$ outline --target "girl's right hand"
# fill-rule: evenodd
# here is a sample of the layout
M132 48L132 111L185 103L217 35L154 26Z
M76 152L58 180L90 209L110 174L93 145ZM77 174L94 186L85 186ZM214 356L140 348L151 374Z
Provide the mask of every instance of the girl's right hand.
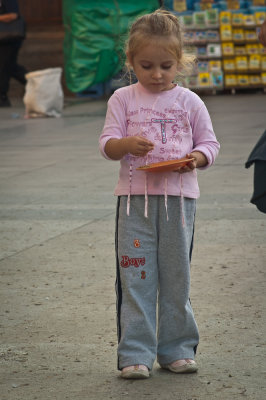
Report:
M141 136L131 136L126 138L127 141L128 153L138 157L142 157L146 156L148 152L152 151L154 149L154 145L152 142Z

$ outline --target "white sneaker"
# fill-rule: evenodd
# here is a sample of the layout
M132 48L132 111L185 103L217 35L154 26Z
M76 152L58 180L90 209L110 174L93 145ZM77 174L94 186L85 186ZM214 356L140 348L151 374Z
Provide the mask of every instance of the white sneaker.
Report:
M123 368L121 373L121 377L125 379L144 379L149 378L149 372L148 368L144 365L133 365L135 366L130 366Z
M194 360L190 359L184 359L182 360L177 360L167 365L161 365L162 368L167 369L175 373L192 373L197 372L198 368L196 363Z

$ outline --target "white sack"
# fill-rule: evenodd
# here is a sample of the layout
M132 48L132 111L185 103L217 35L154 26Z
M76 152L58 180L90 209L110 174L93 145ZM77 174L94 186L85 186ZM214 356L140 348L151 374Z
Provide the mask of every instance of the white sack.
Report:
M47 69L31 72L25 75L27 81L26 85L25 94L23 99L26 110L26 117L44 117L42 116L60 117L63 107L63 91L61 85L61 80L62 68L50 68Z

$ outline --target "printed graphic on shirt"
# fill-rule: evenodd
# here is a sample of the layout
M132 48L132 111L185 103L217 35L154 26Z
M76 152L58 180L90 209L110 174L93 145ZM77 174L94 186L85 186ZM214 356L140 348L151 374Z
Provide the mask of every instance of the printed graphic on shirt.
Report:
M151 121L155 123L160 123L161 127L162 144L163 143L164 145L167 141L166 132L165 124L168 123L176 122L176 120L174 119L156 119L152 118Z
M161 110L141 107L137 110L129 110L127 114L128 134L129 136L140 135L152 141L155 145L154 150L148 154L148 162L153 163L180 158L184 156L181 149L182 148L184 153L184 139L188 144L188 148L192 147L188 140L192 140L189 135L191 128L188 119L187 112L174 108L176 107L165 108ZM131 163L136 163L139 165L143 165L147 160L145 157L136 157L130 154L125 157Z

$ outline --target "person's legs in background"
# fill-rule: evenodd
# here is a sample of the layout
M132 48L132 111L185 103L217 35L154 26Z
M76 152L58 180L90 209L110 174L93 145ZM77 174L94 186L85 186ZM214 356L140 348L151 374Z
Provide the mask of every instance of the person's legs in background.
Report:
M1 43L0 46L0 106L10 106L10 103L8 98L7 95L9 87L9 83L11 75L10 61L12 57L12 46L8 43Z
M22 84L24 85L26 84L26 80L25 76L27 72L27 71L24 66L18 64L17 61L19 50L22 44L22 41L18 41L13 44L14 50L12 53L11 66L12 64L11 72L11 76Z
M26 84L25 74L28 73L24 67L17 64L17 59L18 53L22 43L20 40L15 42L0 43L0 107L8 107L11 105L8 96L9 85L11 77L13 77L17 80L24 85Z

